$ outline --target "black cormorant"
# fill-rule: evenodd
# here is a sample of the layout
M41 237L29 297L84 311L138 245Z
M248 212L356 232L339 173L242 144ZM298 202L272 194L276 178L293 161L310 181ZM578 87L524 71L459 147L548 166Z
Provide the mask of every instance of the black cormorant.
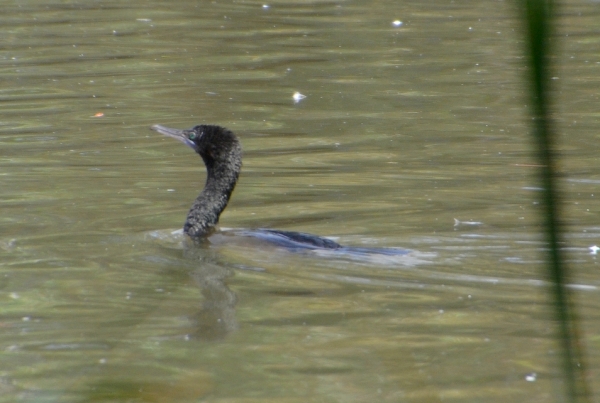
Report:
M190 129L185 130L170 128L160 125L152 125L152 129L162 134L176 139L195 150L202 158L206 167L207 175L205 186L200 194L196 199L188 213L183 229L184 233L194 240L200 240L208 236L213 232L222 212L226 207L237 182L242 164L242 152L240 144L236 136L230 130L214 125L198 125ZM358 248L344 247L329 239L305 233L265 229L236 231L241 235L256 237L285 248L296 250L307 249L322 249L361 253L406 254L407 250L391 248Z

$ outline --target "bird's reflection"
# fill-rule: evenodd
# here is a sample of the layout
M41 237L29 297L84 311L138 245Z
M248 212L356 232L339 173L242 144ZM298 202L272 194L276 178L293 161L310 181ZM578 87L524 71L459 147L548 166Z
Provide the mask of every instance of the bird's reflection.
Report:
M200 311L196 314L194 320L195 331L187 337L209 340L217 340L222 339L228 334L236 330L238 326L235 316L235 307L237 300L235 293L228 288L226 280L234 275L234 270L219 263L213 252L208 248L193 245L185 249L184 256L187 260L195 264L195 269L190 273L191 277L198 286L204 298Z

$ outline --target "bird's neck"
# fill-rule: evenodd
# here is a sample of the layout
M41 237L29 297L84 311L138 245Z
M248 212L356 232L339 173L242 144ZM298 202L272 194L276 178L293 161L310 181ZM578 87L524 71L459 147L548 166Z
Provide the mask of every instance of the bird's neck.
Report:
M240 169L239 164L214 164L210 167L207 163L207 179L204 188L193 204L188 214L186 222L184 226L184 232L193 238L199 238L210 234L218 222L220 215L227 205L238 178Z

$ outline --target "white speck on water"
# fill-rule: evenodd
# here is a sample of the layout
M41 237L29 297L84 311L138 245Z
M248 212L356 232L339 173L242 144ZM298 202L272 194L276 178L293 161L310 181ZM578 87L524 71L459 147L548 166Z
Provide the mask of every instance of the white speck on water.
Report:
M461 221L455 218L454 219L454 226L456 227L462 225L467 225L474 226L483 225L483 222L475 221Z
M394 20L392 23L393 26L398 27L402 26L403 24L403 22L399 20Z
M591 254L595 255L600 251L600 247L596 246L598 245L594 245L590 247L589 246L590 252Z
M534 373L526 374L525 376L525 380L528 382L532 382L536 381L537 377L537 375L534 371Z
M297 103L306 98L307 97L299 92L294 92L293 96L292 97L295 103Z
M268 9L271 7L267 4L263 4L262 7L264 9Z

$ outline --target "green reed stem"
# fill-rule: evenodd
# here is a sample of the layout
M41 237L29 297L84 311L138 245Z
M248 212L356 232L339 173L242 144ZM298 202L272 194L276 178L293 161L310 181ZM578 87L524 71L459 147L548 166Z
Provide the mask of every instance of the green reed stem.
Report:
M575 312L567 289L568 271L559 245L561 241L561 229L559 221L559 196L556 187L556 160L553 149L553 131L549 108L549 43L551 36L553 8L552 0L523 0L527 31L526 41L528 48L533 120L534 125L533 130L541 169L540 174L543 190L543 200L545 232L549 249L548 262L548 275L553 285L552 290L555 315L559 328L559 339L562 351L562 363L568 400L572 402L591 402L590 393L586 383L583 361L583 348L580 342Z

